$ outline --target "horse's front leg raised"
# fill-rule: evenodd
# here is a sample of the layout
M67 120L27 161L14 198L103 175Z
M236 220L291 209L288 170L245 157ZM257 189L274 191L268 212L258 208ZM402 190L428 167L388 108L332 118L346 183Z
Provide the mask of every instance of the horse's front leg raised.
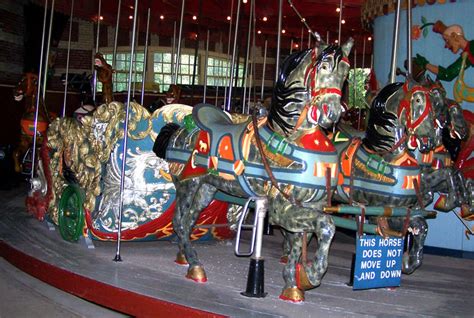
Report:
M291 251L283 274L285 281L285 287L280 297L281 299L288 300L295 302L300 302L304 300L304 290L312 289L320 285L322 278L327 270L329 248L335 233L335 226L331 216L320 214L315 215L313 211L310 218L296 218L292 219L302 226L307 229L308 233L287 233L287 237L291 245ZM306 260L301 258L303 245L311 240L313 233L317 235L318 245L314 260L306 262ZM308 236L304 240L304 235Z
M207 207L212 200L217 189L209 184L202 184L199 177L181 181L175 182L176 190L176 202L175 213L173 219L173 228L178 238L179 251L177 257L176 262L183 265L187 263L189 264L188 272L186 277L197 282L206 282L207 278L203 267L198 258L197 253L191 244L190 235L198 217L202 210Z

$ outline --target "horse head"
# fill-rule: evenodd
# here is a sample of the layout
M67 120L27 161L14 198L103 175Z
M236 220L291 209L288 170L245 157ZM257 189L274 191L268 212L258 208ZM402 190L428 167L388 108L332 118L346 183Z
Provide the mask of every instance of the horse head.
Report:
M14 97L15 101L19 102L23 100L24 97L32 97L36 95L37 91L38 80L38 76L36 74L28 72L29 73L26 73L18 83L14 90Z
M307 129L317 126L328 128L339 120L342 113L341 98L343 85L349 71L348 56L353 45L353 40L349 39L343 46L330 45L322 49L318 47L295 53L291 55L282 63L277 81L274 89L268 118L270 126L275 130L285 135L289 135L299 128Z
M436 129L438 125L435 119L436 114L432 104L432 96L427 88L408 78L402 87L403 92L405 93L399 105L397 113L400 122L405 128L407 139L407 145L410 150L418 149L422 154L433 150L436 145Z
M411 150L417 148L420 152L424 153L433 149L435 145L436 133L434 128L436 124L434 120L435 116L428 89L408 78L405 83L393 83L386 86L379 92L372 102L370 109L366 135L364 139L364 145L369 149L380 154L385 153L397 154L405 149L405 145Z
M180 103L179 102L179 101L181 94L181 87L177 86L179 85L171 84L166 94L166 104Z

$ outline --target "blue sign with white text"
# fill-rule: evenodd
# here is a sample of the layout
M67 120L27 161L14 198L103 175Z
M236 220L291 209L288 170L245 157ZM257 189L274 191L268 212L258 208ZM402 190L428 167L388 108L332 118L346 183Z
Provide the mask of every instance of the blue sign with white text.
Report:
M354 272L353 289L366 289L386 287L400 286L401 279L402 261L404 242L404 238L394 237L385 238L375 235L364 235L356 238L356 255Z

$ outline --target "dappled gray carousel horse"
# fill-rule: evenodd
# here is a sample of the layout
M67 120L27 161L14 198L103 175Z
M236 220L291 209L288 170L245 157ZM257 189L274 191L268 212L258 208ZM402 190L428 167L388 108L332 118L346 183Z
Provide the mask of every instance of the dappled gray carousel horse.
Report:
M429 89L436 120L434 127L436 135L435 146L433 150L425 154L415 151L415 155L422 169L421 183L426 202L432 202L435 193L441 193L433 208L440 211L447 212L453 210L454 208L461 207L461 214L469 214L472 206L473 192L472 186L470 181L465 179L463 173L459 170L454 168L452 157L446 148L444 142L447 138L455 140L463 140L467 136L468 130L467 125L464 119L460 105L453 100L446 98L446 92L440 81L433 81L429 76L422 79L422 84Z
M321 128L329 128L339 120L342 110L340 103L341 89L349 71L348 55L353 44L352 39L340 47L331 45L323 50L316 48L296 53L287 58L282 65L273 95L268 117L255 115L239 124L234 124L228 115L211 105L201 104L194 107L192 115L185 127L169 124L163 128L155 143L154 152L168 160L176 189L176 210L173 221L173 226L179 240L178 262L189 264L187 277L199 282L207 281L203 266L189 240L189 234L202 209L210 203L217 191L244 198L259 196L269 197L270 221L284 229L291 243L292 249L283 273L285 284L280 298L296 302L304 301L304 290L318 286L327 269L329 247L335 232L335 227L331 217L322 212L328 190L335 187L337 180L337 154L333 145ZM304 232L311 237L314 233L318 240L318 248L313 262L297 267L302 251Z
M421 264L423 247L428 228L425 219L426 214L424 210L425 204L420 188L421 168L411 151L417 149L422 153L427 153L434 149L436 137L434 128L435 116L428 89L409 79L404 83L393 83L384 87L374 99L369 110L369 118L365 137L360 139L340 125L340 130L334 137L336 147L340 157L341 181L333 198L340 203L349 204L349 209L356 207L367 212L373 207L383 207L384 213L368 221L377 224L377 230L382 235L405 235L407 230L415 234L412 243L403 259L403 273L411 273ZM406 216L392 216L391 211L401 207L407 210ZM345 207L336 207L332 210L343 213Z

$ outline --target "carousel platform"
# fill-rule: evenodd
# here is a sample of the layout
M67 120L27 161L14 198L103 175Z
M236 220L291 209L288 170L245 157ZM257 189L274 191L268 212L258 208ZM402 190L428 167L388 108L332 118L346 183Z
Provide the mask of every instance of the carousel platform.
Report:
M62 240L57 229L53 230L44 222L40 222L25 212L24 204L27 188L25 183L16 188L0 191L0 256L18 268L50 285L94 303L127 315L142 317L219 317L223 316L240 317L347 317L370 316L409 317L417 316L458 317L470 317L474 314L471 300L474 283L474 260L430 255L425 255L423 266L411 275L404 275L399 288L385 288L355 291L346 284L350 281L351 261L355 246L353 234L338 232L330 250L329 269L320 287L306 292L306 301L299 305L281 301L279 297L283 283L282 266L279 262L281 241L280 231L274 231L274 235L264 237L263 254L265 261L265 291L269 294L264 298L247 298L240 294L246 288L249 259L235 256L232 241L197 243L197 250L204 264L208 277L208 283L199 284L185 278L186 268L175 264L174 260L177 250L175 243L166 241L148 242L122 242L120 250L122 262L115 262L116 243L94 241L95 248L91 249L80 243L70 243ZM308 254L315 250L315 245L312 241Z

